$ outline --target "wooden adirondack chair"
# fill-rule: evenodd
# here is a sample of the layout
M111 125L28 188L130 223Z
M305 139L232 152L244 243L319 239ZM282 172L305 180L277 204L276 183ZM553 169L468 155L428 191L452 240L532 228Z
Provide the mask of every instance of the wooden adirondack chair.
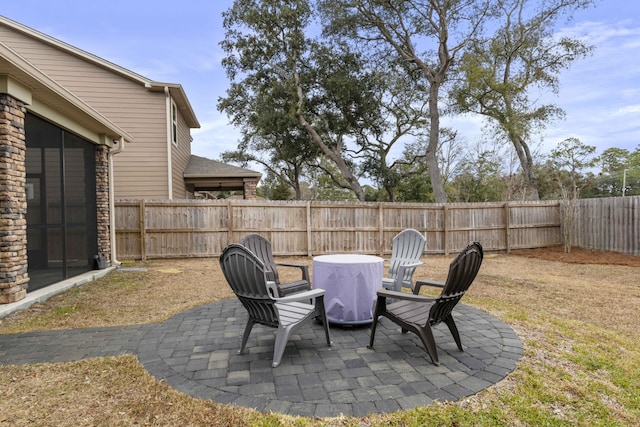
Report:
M477 275L483 259L483 252L482 247L479 243L475 242L470 244L458 254L456 258L451 262L448 275L445 283L418 280L412 294L387 290L381 290L377 292L377 299L373 323L370 338L369 348L373 348L375 334L379 316L383 316L400 325L403 333L410 331L418 335L435 365L439 365L437 350L431 327L441 322L447 325L460 351L464 351L460 339L459 333L452 314L452 310L463 296ZM435 298L419 294L421 286L434 286L442 289L440 295ZM387 303L387 298L391 298L394 302Z
M327 344L331 345L330 337L324 302L324 290L320 289L301 292L285 297L278 297L277 290L275 283L267 280L265 267L263 263L256 255L240 244L231 244L224 249L220 259L220 264L225 277L232 290L246 309L249 315L243 335L239 353L243 355L252 328L256 324L277 328L272 366L278 367L290 336L307 321L316 318L320 319L324 327Z
M415 229L407 229L394 236L392 244L392 253L391 258L387 261L389 265L387 277L383 277L383 288L391 290L400 291L404 287L413 289L413 283L412 278L416 268L423 264L420 260L423 254L426 242L425 237Z
M247 235L242 239L241 244L247 248L252 252L264 263L267 280L275 282L280 297L303 291L307 291L311 289L311 284L307 265L302 264L284 263L276 263L273 256L271 244L266 238L259 234L252 233ZM279 267L286 267L297 268L301 270L302 279L291 282L281 283L277 269Z

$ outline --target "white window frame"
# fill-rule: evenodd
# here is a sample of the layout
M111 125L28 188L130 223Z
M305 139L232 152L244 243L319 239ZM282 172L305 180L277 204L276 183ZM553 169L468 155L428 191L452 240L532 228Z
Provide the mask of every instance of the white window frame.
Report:
M173 144L178 145L178 110L176 105L174 101L172 99L171 101L171 137Z

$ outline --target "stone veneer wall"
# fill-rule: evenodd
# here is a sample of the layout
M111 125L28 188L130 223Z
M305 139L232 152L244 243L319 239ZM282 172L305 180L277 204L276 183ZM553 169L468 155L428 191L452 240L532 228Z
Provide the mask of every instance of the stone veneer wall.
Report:
M29 283L27 257L27 223L26 218L27 204L25 187L26 181L26 169L25 164L26 150L24 124L26 110L20 101L6 94L0 94L0 303L11 303L23 299L26 295L26 290Z
M108 163L109 147L101 145L96 147L96 193L97 215L97 228L98 250L106 259L108 267L111 263L111 251L110 228L110 217L109 213L110 209L109 200L109 170Z
M245 180L244 183L244 198L247 200L253 200L257 199L257 180Z

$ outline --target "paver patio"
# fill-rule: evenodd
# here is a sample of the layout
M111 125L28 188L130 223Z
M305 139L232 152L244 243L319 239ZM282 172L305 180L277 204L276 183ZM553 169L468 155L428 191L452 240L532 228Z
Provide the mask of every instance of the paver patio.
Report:
M92 357L135 354L150 373L176 389L194 397L266 411L313 417L345 415L361 416L372 412L385 413L430 404L434 401L454 401L476 393L498 382L514 369L523 354L522 342L509 326L485 312L463 304L458 305L454 313L465 352L460 352L445 325L436 326L434 330L441 366L433 365L418 338L413 334L401 334L398 327L383 318L379 325L374 349L368 349L369 327L345 328L331 327L332 347L326 347L322 325L312 323L304 325L288 344L279 368L271 368L275 330L256 325L249 339L247 354L239 355L240 338L246 321L246 312L236 298L215 302L183 312L161 323L120 327L67 330L0 335L0 365L71 361Z

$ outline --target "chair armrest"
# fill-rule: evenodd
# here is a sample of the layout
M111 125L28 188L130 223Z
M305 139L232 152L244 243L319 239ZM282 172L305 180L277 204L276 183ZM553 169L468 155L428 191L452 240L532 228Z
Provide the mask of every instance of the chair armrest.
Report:
M424 264L422 261L417 261L417 262L400 265L397 270L395 279L394 284L394 290L399 291L401 290L403 281L405 274L405 270L418 267Z
M287 263L278 263L274 264L277 266L288 267L297 268L301 269L302 277L303 281L304 280L310 281L309 276L308 270L308 266L303 264Z
M436 298L422 295L412 294L414 293L401 292L383 289L378 291L377 292L378 297L392 298L396 300L401 300L421 302L432 302L436 300Z
M404 264L399 266L398 269L398 275L404 275L404 270L411 268L416 268L424 264L422 261L416 261L418 262Z
M423 280L417 280L415 284L414 289L414 293L417 294L420 292L420 288L423 286L428 286L440 288L444 288L444 283L435 281Z
M311 290L288 295L284 297L278 298L273 298L273 300L279 303L294 302L312 299L314 299L319 297L323 297L325 293L325 289L313 289Z

